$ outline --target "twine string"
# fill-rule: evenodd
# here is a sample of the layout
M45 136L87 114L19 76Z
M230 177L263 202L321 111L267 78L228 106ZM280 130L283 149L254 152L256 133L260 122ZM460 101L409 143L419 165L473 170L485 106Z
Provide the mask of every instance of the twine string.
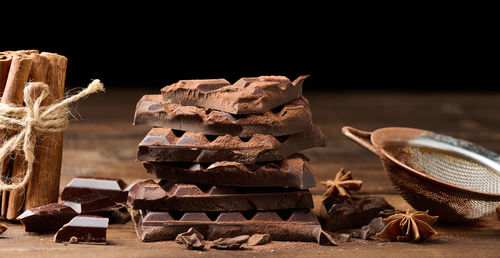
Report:
M102 83L98 80L94 80L84 89L78 93L72 96L50 105L42 106L42 102L49 94L49 85L39 82L33 82L27 83L24 89L24 107L16 107L11 105L0 103L0 129L19 132L4 142L0 149L0 168L2 168L12 152L22 146L27 167L22 179L19 183L5 183L11 180L0 180L0 190L5 191L17 190L25 187L30 180L33 174L33 165L35 161L35 148L37 137L41 134L45 133L60 132L66 129L68 125L68 106L69 104L89 95L104 90Z

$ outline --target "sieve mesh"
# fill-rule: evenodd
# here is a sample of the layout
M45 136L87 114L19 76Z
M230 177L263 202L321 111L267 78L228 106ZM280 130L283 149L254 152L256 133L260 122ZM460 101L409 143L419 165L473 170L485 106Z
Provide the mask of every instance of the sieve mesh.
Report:
M444 152L427 148L414 147L410 146L405 146L404 151L411 156L408 162L410 166L418 170L424 171L431 176L437 179L473 190L489 193L500 193L500 177L495 172L484 166L473 161L460 157L454 156Z
M473 161L444 152L428 148L405 146L399 149L407 156L404 159L408 165L439 180L458 186L477 191L488 193L500 193L500 176L493 171L486 167ZM399 189L413 206L422 206L428 209L430 205L434 206L432 210L440 210L447 209L446 213L450 216L446 220L450 222L461 222L458 220L475 220L493 212L499 203L479 200L474 199L469 196L451 192L443 191L437 191L437 189L426 189L421 187L428 184L428 182L410 182L415 179L407 179L403 182L399 178Z

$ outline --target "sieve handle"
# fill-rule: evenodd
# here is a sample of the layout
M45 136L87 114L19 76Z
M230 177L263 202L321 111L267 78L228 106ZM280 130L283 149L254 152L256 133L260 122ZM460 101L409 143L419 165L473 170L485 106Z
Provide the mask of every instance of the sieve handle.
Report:
M371 152L377 155L378 157L379 153L374 146L371 141L371 138L372 132L368 132L359 130L348 126L344 126L342 129L342 133L347 137Z

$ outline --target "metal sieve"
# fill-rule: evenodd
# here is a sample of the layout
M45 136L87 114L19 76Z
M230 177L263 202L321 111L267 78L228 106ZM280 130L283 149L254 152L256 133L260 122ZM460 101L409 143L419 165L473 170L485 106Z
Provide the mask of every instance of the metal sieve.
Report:
M379 129L372 132L366 132L347 126L342 128L342 133L349 138L378 156L381 160L387 174L395 187L412 207L418 210L429 210L430 214L439 216L440 221L455 223L469 222L480 218L490 213L494 212L500 200L500 155L466 141L424 130L408 128L393 127Z

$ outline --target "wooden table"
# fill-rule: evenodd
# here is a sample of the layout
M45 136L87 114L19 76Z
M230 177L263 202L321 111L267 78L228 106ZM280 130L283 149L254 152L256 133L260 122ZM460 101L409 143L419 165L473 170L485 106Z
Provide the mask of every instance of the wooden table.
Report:
M341 93L327 92L306 92L305 96L310 100L314 120L328 136L329 143L327 148L319 148L303 151L310 157L317 182L333 177L340 167L344 167L352 171L355 177L365 182L360 194L383 196L396 208L406 209L410 206L397 194L381 166L379 159L341 135L340 128L344 125L350 125L363 130L373 130L381 127L400 126L422 128L472 141L496 152L500 152L500 121L498 113L500 109L500 93L450 94L446 93L420 94L389 92L345 92ZM498 256L500 252L500 222L491 215L474 224L458 226L436 225L439 235L427 242L419 244L375 241L339 243L337 247L319 246L313 243L276 242L242 251L225 251L211 250L203 252L187 250L173 242L141 243L136 236L132 223L110 226L107 245L67 245L54 243L52 234L36 234L24 232L22 225L7 223L9 228L0 238L0 257L28 256L49 257L152 257L162 256L187 257L206 255L211 256L264 256L268 255L287 256L419 256ZM132 126L133 114L136 102L142 94L155 91L141 89L131 90L111 90L105 93L92 96L78 104L75 115L80 121L73 121L65 134L61 188L74 176L100 176L119 177L130 183L137 178L150 178L139 162L134 161L136 146L150 128ZM323 187L319 186L311 189L315 196L315 211L319 209Z

